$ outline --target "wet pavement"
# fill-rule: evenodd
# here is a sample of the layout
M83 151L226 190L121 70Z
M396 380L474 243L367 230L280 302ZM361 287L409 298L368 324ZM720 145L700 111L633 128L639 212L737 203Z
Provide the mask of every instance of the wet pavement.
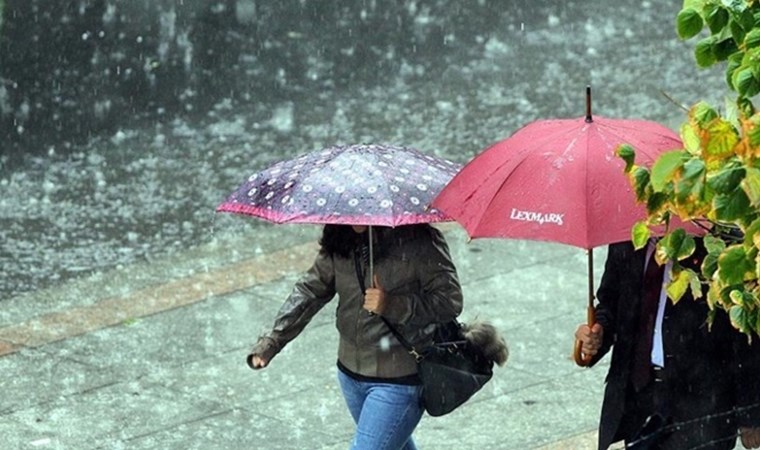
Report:
M8 164L0 135L0 250L0 301L92 274L163 257L214 240L221 230L245 231L239 218L217 218L212 210L251 174L277 161L336 144L385 143L410 146L464 164L482 150L536 119L582 117L585 113L585 86L593 86L593 116L654 120L677 130L686 114L662 93L688 106L703 98L720 107L728 94L721 65L701 70L695 67L692 42L678 41L673 24L679 5L668 2L512 1L502 2L510 11L494 30L477 30L481 44L458 56L440 72L412 66L387 79L271 100L226 98L196 119L168 114L139 125L120 124L111 134L95 136L85 145L68 148L61 142L27 157L18 165Z
M248 348L271 321L294 281L312 259L319 227L277 226L212 213L216 205L252 172L278 160L337 143L386 142L409 145L463 164L484 148L535 119L583 115L585 85L594 87L594 115L651 119L677 130L685 114L662 93L688 105L702 98L720 105L726 92L721 68L695 69L691 44L676 40L673 23L678 5L648 2L562 2L562 7L546 7L524 24L516 13L486 40L482 53L467 56L442 72L396 77L376 86L312 93L299 100L285 99L273 105L253 101L240 108L222 100L199 125L175 118L97 138L73 152L51 146L46 157L32 158L11 170L0 162L0 307L0 449L346 449L353 427L337 387L335 362L337 335L332 322L334 305L328 305L296 340L263 371L253 372L243 363ZM607 363L590 370L576 367L570 357L574 327L585 319L587 260L582 250L560 245L524 241L478 240L469 243L458 225L444 225L466 295L464 319L488 318L502 330L511 345L511 359L471 401L450 415L440 418L424 417L414 437L422 449L593 449ZM603 250L596 250L597 278L604 261Z
M10 300L0 314L0 390L0 431L7 449L346 449L353 429L337 386L335 362L338 336L333 324L333 302L318 314L305 331L262 371L252 372L243 361L251 343L268 326L295 281L314 256L319 226L264 226L255 233L226 239L168 258L91 276ZM444 417L424 417L414 436L422 449L595 449L596 427L607 363L592 369L576 368L570 356L574 329L584 318L587 275L585 251L557 244L506 240L475 240L468 243L464 232L455 224L443 224L465 293L464 321L479 318L492 321L506 336L512 353L505 368L496 368L492 381L461 408ZM595 251L597 281L603 264L604 250Z

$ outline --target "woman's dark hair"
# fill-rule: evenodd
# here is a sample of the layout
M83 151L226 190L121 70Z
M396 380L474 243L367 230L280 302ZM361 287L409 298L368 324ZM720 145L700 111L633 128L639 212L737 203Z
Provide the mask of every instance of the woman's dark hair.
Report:
M331 256L337 256L345 258L353 257L353 252L367 242L368 236L366 232L361 234L354 232L350 225L333 225L329 224L324 226L322 235L319 242L322 251ZM375 261L381 260L391 245L393 239L399 239L410 238L420 233L429 233L431 228L429 224L409 225L393 228L381 226L372 226L374 240L373 251Z

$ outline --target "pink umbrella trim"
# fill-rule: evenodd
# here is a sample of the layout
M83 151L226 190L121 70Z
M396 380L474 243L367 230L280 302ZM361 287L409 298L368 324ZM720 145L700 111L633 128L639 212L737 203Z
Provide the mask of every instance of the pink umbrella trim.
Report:
M277 224L294 223L329 224L358 225L387 226L391 227L424 223L446 222L454 220L435 209L431 209L423 213L412 213L408 212L402 215L387 216L357 215L334 214L330 215L314 215L305 212L301 214L295 213L286 213L256 206L230 202L225 202L218 206L216 212L227 212L254 216Z

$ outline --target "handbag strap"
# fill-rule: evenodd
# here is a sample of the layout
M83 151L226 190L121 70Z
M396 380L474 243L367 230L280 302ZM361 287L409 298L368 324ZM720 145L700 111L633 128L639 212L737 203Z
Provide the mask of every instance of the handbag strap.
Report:
M405 337L384 317L380 314L380 318L385 324L400 343L417 361L421 361L422 357ZM360 261L360 256L359 252L354 252L354 263L357 277L362 293L366 293L366 287Z

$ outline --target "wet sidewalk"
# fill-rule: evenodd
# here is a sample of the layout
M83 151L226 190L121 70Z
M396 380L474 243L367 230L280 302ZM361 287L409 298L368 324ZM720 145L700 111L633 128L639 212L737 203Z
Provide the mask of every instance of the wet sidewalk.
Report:
M52 289L4 301L0 319L0 433L8 449L347 449L353 426L337 386L335 360L337 341L332 303L319 313L305 331L262 371L252 372L243 361L250 346L269 324L301 272L309 266L315 252L318 227L269 227L250 236L234 237L169 258L90 277ZM585 319L587 280L585 252L572 247L526 241L476 240L468 243L464 232L453 224L442 225L459 271L465 295L464 321L476 318L491 320L502 331L510 345L511 355L506 368L496 368L493 380L463 407L442 418L424 417L414 436L422 449L595 449L596 429L607 362L593 369L577 368L570 357L574 327ZM595 251L597 280L603 265L604 251Z

